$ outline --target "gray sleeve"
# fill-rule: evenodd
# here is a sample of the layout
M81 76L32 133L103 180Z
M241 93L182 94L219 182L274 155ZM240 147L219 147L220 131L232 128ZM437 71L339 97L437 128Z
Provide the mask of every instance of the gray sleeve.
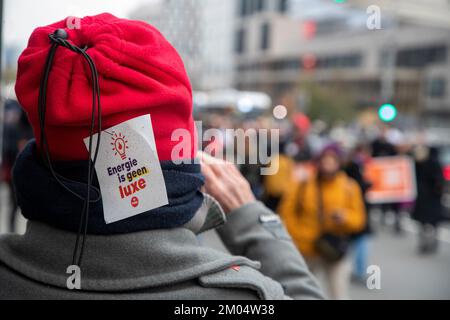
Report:
M262 267L261 271L264 275L273 279L281 284L285 291L286 295L293 299L324 299L324 295L316 280L309 270L304 260L293 243L279 217L259 202L256 202L245 206L229 214L227 224L218 230L219 235L227 248L232 254L244 256L252 260L261 262Z

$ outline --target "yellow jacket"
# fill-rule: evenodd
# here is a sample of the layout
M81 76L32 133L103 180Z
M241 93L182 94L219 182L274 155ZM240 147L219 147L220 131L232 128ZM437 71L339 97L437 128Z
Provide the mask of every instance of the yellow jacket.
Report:
M319 216L319 183L316 176L311 177L307 182L296 182L283 198L279 211L296 245L303 255L307 257L313 257L318 255L315 249L315 244L323 232L344 236L359 232L364 228L366 220L365 208L362 193L360 188L354 180L348 177L345 173L341 172L336 175L333 179L326 181L320 183L321 187L323 210L323 224ZM339 224L333 217L336 212L341 212L343 219Z
M266 195L273 196L278 196L280 197L284 195L289 187L292 185L293 181L294 165L294 161L288 157L284 155L279 155L273 160L271 164L271 168L277 168L276 173L271 175L267 175L264 180L264 187Z

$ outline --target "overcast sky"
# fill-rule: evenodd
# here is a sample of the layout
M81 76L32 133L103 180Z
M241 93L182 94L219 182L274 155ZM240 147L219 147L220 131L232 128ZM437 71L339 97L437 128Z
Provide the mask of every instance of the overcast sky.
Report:
M104 12L109 12L120 17L126 18L128 14L140 4L149 2L155 0L37 0L4 0L4 31L3 29L4 42L6 46L18 46L20 50L25 47L28 39L35 27L46 25L63 19L69 16L75 16L80 17L88 15L92 15Z

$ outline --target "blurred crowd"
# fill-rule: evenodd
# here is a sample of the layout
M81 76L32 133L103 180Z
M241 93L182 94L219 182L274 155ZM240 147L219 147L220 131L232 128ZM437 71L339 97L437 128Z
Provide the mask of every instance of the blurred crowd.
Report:
M4 110L4 116L2 140L2 159L0 171L0 177L2 182L7 186L10 206L8 217L8 230L13 233L16 229L16 219L18 210L18 206L14 192L14 188L12 180L12 169L15 161L19 153L33 136L32 130L25 113L22 109L20 105L16 100L9 99L5 101Z
M329 128L321 121L311 121L306 115L299 113L280 121L271 116L235 117L228 113L214 113L202 116L206 128L220 128L223 133L223 140L205 143L218 143L225 148L235 148L234 137L227 136L227 128L258 129L276 128L280 130L280 154L272 159L279 171L274 175L262 176L259 171L261 164L240 164L240 170L250 183L253 191L258 198L282 217L294 241L312 271L322 278L328 288L329 296L335 299L348 299L350 281L366 285L370 254L370 241L376 234L374 221L383 226L393 219L393 234L400 236L405 232L402 223L408 216L417 221L419 227L418 254L431 255L438 251L437 235L439 224L446 219L446 212L441 200L446 189L442 164L439 160L439 148L427 144L424 132L406 133L390 125L378 123L370 127L348 126ZM407 156L415 166L416 199L401 202L389 201L374 204L368 201L367 194L372 187L372 182L368 177L365 166L374 159ZM246 152L255 152L251 147Z

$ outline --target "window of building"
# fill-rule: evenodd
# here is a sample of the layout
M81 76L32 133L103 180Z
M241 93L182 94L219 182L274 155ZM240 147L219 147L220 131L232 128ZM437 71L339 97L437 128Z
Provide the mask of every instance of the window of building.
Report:
M239 11L239 15L242 17L244 17L249 14L250 10L251 0L240 0Z
M269 49L270 45L270 35L271 31L270 24L268 23L264 23L261 28L261 48L262 50L266 50Z
M342 67L358 67L361 65L362 59L361 55L355 54L353 55L349 55L341 57L340 64L338 64Z
M354 53L356 54L351 54L339 56L330 56L320 57L318 60L317 64L317 68L356 68L361 66L362 62L362 56L359 54Z
M307 63L314 63L314 67L318 69L325 69L348 68L356 68L360 67L363 62L363 57L358 52L353 54L344 55L338 56L329 56L315 57L314 55L306 58L308 60ZM273 71L291 71L300 70L304 68L305 60L298 58L289 59L277 60L272 62L267 66L268 70Z
M427 96L431 97L432 98L442 98L445 96L446 92L446 87L447 83L445 79L443 78L433 78L428 81L427 86Z
M239 15L242 17L248 16L257 13L264 12L267 8L267 0L240 0L239 9Z
M265 10L266 6L266 0L253 0L255 1L254 6L256 12L263 12Z
M397 58L397 62L398 66L403 67L407 67L418 68L423 67L430 64L437 63L444 63L447 58L447 47L443 46L433 46L435 47L418 48L410 49L406 49L399 51Z
M278 7L278 11L281 13L286 13L288 9L288 0L279 0Z
M271 62L268 66L268 70L273 71L292 71L299 70L301 67L301 61L298 57L293 59L277 60L278 61Z
M241 54L245 52L245 48L246 34L244 29L241 29L237 31L236 36L236 44L235 49L236 53Z

